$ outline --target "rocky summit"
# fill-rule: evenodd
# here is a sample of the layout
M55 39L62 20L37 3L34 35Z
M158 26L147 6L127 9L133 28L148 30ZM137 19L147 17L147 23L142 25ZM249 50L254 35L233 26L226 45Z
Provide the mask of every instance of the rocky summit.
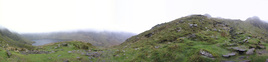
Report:
M68 41L52 43L44 45L38 46L29 46L30 42L25 41L18 43L22 39L15 34L13 36L9 36L0 32L2 37L0 39L1 42L0 47L0 61L3 62L267 62L268 60L268 34L267 23L263 23L257 18L250 18L244 21L236 19L213 18L207 15L190 15L169 22L158 24L150 29L144 32L127 39L126 41L118 45L111 47L102 47L94 46L90 43L81 41ZM17 37L15 38L8 38L10 37Z

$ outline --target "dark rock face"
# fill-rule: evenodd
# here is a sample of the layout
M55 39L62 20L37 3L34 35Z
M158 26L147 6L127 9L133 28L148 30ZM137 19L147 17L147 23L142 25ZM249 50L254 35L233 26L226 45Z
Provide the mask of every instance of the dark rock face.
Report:
M66 43L62 43L62 46L68 46L68 44Z
M154 34L153 33L149 33L144 36L148 38L150 37Z

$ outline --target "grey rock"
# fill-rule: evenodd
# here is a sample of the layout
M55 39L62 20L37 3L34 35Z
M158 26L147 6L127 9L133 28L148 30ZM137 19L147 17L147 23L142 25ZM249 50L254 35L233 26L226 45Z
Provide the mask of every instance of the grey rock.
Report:
M231 57L228 55L221 55L226 58Z
M228 46L237 46L237 44L233 43L232 44L228 44Z
M197 27L197 24L194 24L194 27Z
M58 44L58 48L59 47L62 45Z
M193 24L189 24L189 25L192 29L193 25Z
M266 47L262 45L261 45L256 46L260 49L266 49Z
M189 34L189 38L195 38L197 36L195 34L191 34L190 36Z
M239 59L245 59L247 57L244 56L240 56Z
M250 39L250 37L247 37L247 39Z
M91 53L87 53L84 55L95 57L100 57L101 55L101 53L95 52Z
M247 50L243 49L242 49L238 47L233 47L232 49L236 50L240 52L245 52Z
M153 46L158 49L160 46Z
M214 27L213 31L217 31L216 27L215 29Z
M212 58L213 58L213 55L210 53L206 51L202 50L200 50L200 53L205 56Z
M184 21L185 20L180 20L179 23L183 23Z
M230 53L226 55L222 55L223 57L228 58L232 56L235 56L237 54L233 52L234 53Z
M91 54L89 53L84 54L87 56L91 56Z
M84 51L83 53L82 51L81 55L85 55Z
M243 41L244 43L249 41L247 40L249 39L244 39Z
M253 48L249 49L246 53L246 54L250 55L254 53L255 48Z
M9 50L6 50L8 58L10 58L11 54L12 55Z
M230 53L227 55L231 56L235 56L237 54L235 53Z
M55 53L55 51L51 51L50 53Z
M59 58L61 55L58 55Z
M267 58L265 62L268 62L268 60Z

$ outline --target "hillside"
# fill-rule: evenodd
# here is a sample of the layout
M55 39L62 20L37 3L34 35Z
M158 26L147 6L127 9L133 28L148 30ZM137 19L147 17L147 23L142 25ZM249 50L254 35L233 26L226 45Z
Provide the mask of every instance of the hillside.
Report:
M118 45L123 42L128 38L136 34L125 32L113 32L105 31L101 32L87 31L78 31L76 32L60 32L44 33L38 33L26 34L22 34L22 36L26 38L31 40L44 39L55 39L65 41L80 41L92 43L95 46L102 46L106 47L116 45Z
M116 48L120 49L120 53L115 54L121 56L117 58L125 59L125 61L154 61L159 62L157 61L164 62L168 61L177 62L217 62L224 61L222 62L229 61L242 61L263 62L268 59L268 49L266 49L268 46L267 33L265 29L261 29L254 25L250 23L239 20L226 19L220 18L214 18L208 17L201 15L192 15L190 16L183 17L170 22L159 24L155 26L151 29L138 35L132 37L128 39L123 43Z
M265 29L268 33L268 23L264 21L260 20L260 18L256 16L252 17L251 17L246 20L246 22L253 24L252 25L257 27L261 29Z
M92 57L92 56L96 57L96 55L100 55L101 51L95 47L93 46L89 43L87 43L79 41L64 41L66 42L62 42L52 43L48 44L34 48L31 50L19 50L19 51L12 49L2 49L0 46L0 61L3 62L60 62L64 61L65 62L72 61L77 62L79 61L86 62L84 61L88 62L89 60L88 58ZM89 61L94 61L93 60L97 61L97 59L92 59Z
M257 24L255 25L251 22L247 21L219 18L207 17L207 15L190 15L192 16L187 16L165 23L159 24L144 32L129 38L124 42L119 45L113 46L115 47L100 48L100 46L93 46L95 45L84 41L68 41L52 43L40 46L36 46L30 49L26 49L10 48L0 47L0 62L19 62L17 61L25 62L263 62L268 61L268 43L267 30ZM80 34L82 38L86 37L81 35L90 35L83 32L78 32L74 34L70 33L58 33L42 34L34 36L28 38L35 39L46 39L50 37L50 39L70 39L72 40L78 38ZM93 34L97 37L99 36L106 37L99 34Z
M12 32L5 28L1 28L0 31L0 42L1 44L0 45L1 47L6 46L6 47L11 46L15 47L30 48L32 47L31 44L32 43L34 42L30 42L32 41L26 39L22 37L20 37L22 36L16 33Z

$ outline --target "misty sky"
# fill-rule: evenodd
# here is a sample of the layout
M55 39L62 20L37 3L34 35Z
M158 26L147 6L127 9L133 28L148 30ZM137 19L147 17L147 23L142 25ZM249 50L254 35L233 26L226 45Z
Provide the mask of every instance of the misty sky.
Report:
M268 0L208 0L0 0L0 25L5 27L9 29L20 33L43 32L62 31L66 30L83 29L107 30L120 31L124 31L136 33L140 33L150 29L152 27L157 24L166 22L171 21L178 18L192 14L205 14L207 13L214 17L218 17L244 20L249 17L256 16L263 20L268 20L268 7L267 9L268 4Z

